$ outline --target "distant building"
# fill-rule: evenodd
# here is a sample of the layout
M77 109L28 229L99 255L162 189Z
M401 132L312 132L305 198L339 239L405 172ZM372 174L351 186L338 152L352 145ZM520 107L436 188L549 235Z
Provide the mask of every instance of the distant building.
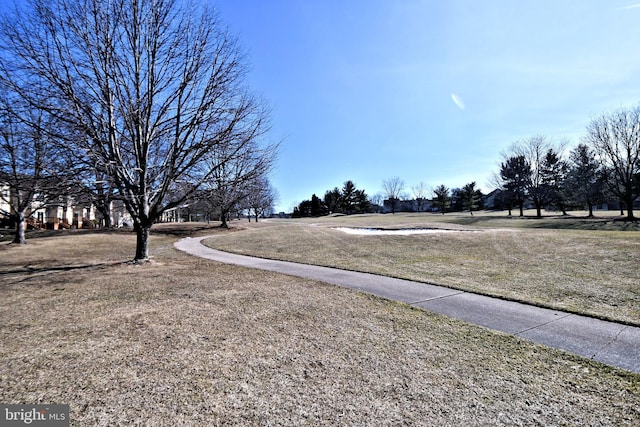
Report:
M66 196L58 197L53 200L46 200L46 195L42 195L31 203L31 207L27 209L25 227L35 229L48 229L53 230L73 228L93 228L102 223L104 218L88 197L78 197ZM12 228L17 225L10 219L11 206L10 201L17 196L7 184L0 184L0 225L5 228ZM131 225L133 221L121 202L111 202L110 206L112 225L119 227L126 225Z
M433 212L433 207L432 202L426 199L420 200L413 199L411 200L395 200L395 210L393 206L393 201L389 199L385 199L379 213L405 212Z

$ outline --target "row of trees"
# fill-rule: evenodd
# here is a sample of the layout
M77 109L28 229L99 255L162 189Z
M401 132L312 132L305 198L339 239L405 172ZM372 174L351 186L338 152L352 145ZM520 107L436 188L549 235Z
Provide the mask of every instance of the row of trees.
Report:
M640 106L602 115L590 121L584 140L565 155L565 147L561 144L554 144L543 136L537 136L514 143L505 155L495 182L502 191L502 202L511 214L512 206L517 206L522 217L524 203L528 200L532 202L539 218L543 207L552 207L565 213L568 208L587 208L591 217L594 205L613 200L619 201L621 208L626 207L628 220L634 220L633 206L640 193Z
M194 215L198 217L204 215L207 220L213 218L221 221L220 228L229 228L228 222L233 215L239 218L246 215L250 222L253 217L257 223L259 218L268 216L273 213L275 203L278 197L278 192L271 184L268 178L262 175L258 175L254 177L240 177L236 175L230 175L223 178L219 178L203 189L190 196L181 208L181 212L189 216Z
M570 150L563 144L555 144L542 135L515 142L504 152L499 172L493 180L498 191L491 207L508 209L509 215L516 206L523 217L525 204L532 204L538 217L542 217L542 209L560 210L565 214L568 209L587 209L592 217L594 205L616 202L627 211L626 218L632 221L634 204L640 196L640 106L603 114L590 122L582 142ZM352 181L346 181L341 192L336 188L325 193L324 200L313 195L311 200L304 201L295 209L294 214L300 216L317 216L332 212L355 213L377 211L384 202L394 214L402 202L411 200L410 210L424 211L428 208L444 213L448 211L469 211L473 216L473 211L484 207L484 195L472 181L461 188L450 189L442 184L432 190L422 182L412 187L410 193L405 191L405 182L398 177L393 177L383 181L381 192L368 199L364 190L356 190Z
M379 200L386 199L390 205L392 213L395 213L399 202L406 200L411 200L415 201L415 209L420 212L430 207L444 214L447 210L456 211L468 211L472 216L474 210L483 209L484 196L481 191L477 186L475 181L467 184L461 188L457 188L449 189L446 185L442 184L431 190L423 181L411 187L411 193L405 193L405 182L398 177L393 177L383 181L382 185L383 193L376 197Z
M351 179L344 182L342 189L336 187L332 190L327 190L322 199L313 194L310 200L303 200L296 208L294 206L293 217L327 215L333 213L353 214L371 212L372 205L364 189L357 189L356 185Z
M566 213L567 209L588 209L591 217L595 205L614 201L627 210L626 219L631 220L635 219L633 212L634 204L640 196L640 106L603 114L593 119L588 125L583 141L571 150L567 150L566 144L555 144L542 135L513 143L503 156L499 171L492 183L500 190L494 206L509 209L509 216L513 207L518 207L522 217L525 204L531 202L535 208L537 216L541 217L543 208L552 208ZM410 189L420 211L431 193L431 205L441 212L467 210L472 213L476 209L482 208L483 196L473 181L462 188L450 190L443 184L430 191L422 182ZM383 193L375 198L388 200L394 213L399 201L412 197L404 192L405 184L400 178L394 177L383 182Z
M81 189L88 192L99 208L105 210L111 200L120 200L132 218L137 235L136 260L148 259L148 239L151 226L167 210L181 205L203 190L218 198L223 211L235 197L249 197L250 192L219 191L224 188L253 185L262 188L275 157L277 145L265 142L269 113L263 101L243 85L246 70L242 53L235 40L206 5L195 2L171 0L64 0L32 0L28 7L3 16L0 23L0 85L2 140L0 155L0 183L10 187L11 215L18 217L19 228L29 210L24 207L38 200L42 204Z
M411 209L419 212L435 210L444 213L448 211L469 211L473 216L473 211L483 208L483 202L484 196L474 181L461 188L449 189L445 184L432 189L421 183L411 188L411 194L405 192L405 183L398 176L383 181L383 192L370 197L366 193L364 189L358 189L353 181L349 180L344 183L342 189L336 187L332 190L327 190L322 198L312 195L311 199L305 200L294 207L293 217L328 215L334 213L355 214L359 213L380 212L385 204L393 214L401 203L411 202ZM407 209L406 205L403 209Z
M434 194L433 204L436 209L443 214L448 210L460 212L465 211L473 215L473 212L484 208L484 196L481 190L477 188L476 181L464 185L462 188L455 188L450 190L444 185L440 185L433 190Z

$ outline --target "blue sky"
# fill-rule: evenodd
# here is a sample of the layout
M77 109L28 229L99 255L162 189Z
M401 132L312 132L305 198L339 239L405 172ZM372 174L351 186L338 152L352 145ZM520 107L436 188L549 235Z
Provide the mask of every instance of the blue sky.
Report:
M640 0L210 0L245 50L252 69L247 77L249 85L268 102L273 109L271 139L283 141L276 169L271 178L280 195L277 211L290 211L298 202L352 180L371 195L381 191L383 180L396 176L405 181L407 193L421 181L431 188L443 184L454 189L474 180L486 192L492 189L491 177L498 169L501 154L515 141L537 135L577 145L591 117L640 102ZM0 7L6 7L12 0L0 0Z
M295 204L351 179L371 195L381 191L382 181L396 175L406 183L406 191L421 181L432 188L443 183L453 189L475 180L484 191L492 190L491 175L497 171L501 153L514 141L538 135L577 144L591 116L640 103L640 1L503 0L423 0L221 0L216 2L220 15L247 50L252 68L248 83L268 100L273 109L271 138L283 140L278 165L271 179L280 194L278 210L290 211Z

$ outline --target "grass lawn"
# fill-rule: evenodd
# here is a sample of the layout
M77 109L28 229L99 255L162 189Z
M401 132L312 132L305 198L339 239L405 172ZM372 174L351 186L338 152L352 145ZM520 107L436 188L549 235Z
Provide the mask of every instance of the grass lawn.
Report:
M587 219L582 217L508 218L504 215L422 214L344 216L297 220L273 220L237 233L230 234L205 241L208 246L232 252L374 273L436 284L632 324L640 325L640 228L638 224L614 221L610 218ZM406 236L367 236L346 234L333 227L419 228L426 227L464 230L458 233L429 234Z
M10 403L70 403L72 425L392 425L637 425L640 420L640 376L449 318L338 287L299 278L221 264L189 256L172 249L179 229L163 235L154 228L151 245L153 261L142 265L127 264L134 252L135 235L126 233L62 233L57 236L34 238L25 247L0 243L0 401ZM202 233L224 232L200 229Z

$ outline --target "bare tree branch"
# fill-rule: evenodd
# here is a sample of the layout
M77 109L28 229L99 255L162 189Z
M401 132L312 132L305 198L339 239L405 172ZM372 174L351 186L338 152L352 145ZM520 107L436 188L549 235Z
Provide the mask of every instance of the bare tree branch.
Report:
M33 0L29 11L3 20L0 31L4 48L0 80L21 96L30 107L47 112L63 127L76 128L83 138L66 141L86 159L107 175L116 188L134 222L138 237L135 259L146 259L148 255L147 241L150 227L163 211L180 204L221 167L200 167L207 153L221 146L241 148L262 137L268 129L268 112L261 101L244 87L245 70L241 50L211 10L194 2L169 0ZM42 102L33 89L33 81L43 81L48 102ZM192 182L188 192L170 191L178 179Z

